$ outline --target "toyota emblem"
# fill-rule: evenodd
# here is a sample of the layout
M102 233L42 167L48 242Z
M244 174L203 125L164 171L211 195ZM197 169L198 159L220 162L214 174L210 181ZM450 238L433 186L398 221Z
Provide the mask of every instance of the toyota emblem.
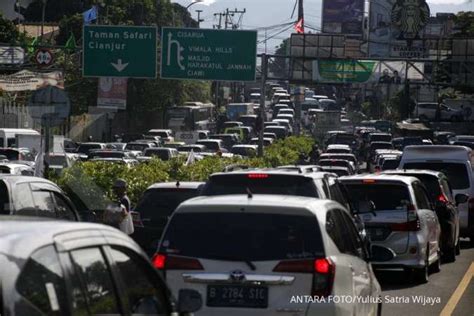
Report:
M232 281L237 282L241 282L245 280L245 275L243 271L239 270L235 270L230 273L230 277Z

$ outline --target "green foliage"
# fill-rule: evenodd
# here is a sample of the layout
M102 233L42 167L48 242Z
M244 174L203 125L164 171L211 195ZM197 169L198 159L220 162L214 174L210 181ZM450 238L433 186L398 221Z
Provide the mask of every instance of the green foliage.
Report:
M309 154L314 143L313 139L309 137L289 137L284 140L280 140L265 149L264 157L247 159L237 158L227 158L211 156L187 166L185 165L186 157L181 157L165 162L155 158L149 162L131 168L121 165L104 162L90 162L78 163L63 172L61 176L52 180L62 187L72 199L79 209L104 207L107 200L113 198L112 185L116 179L121 178L127 181L129 186L128 193L134 206L147 187L157 182L176 181L206 181L211 174L223 171L225 167L232 165L245 165L255 168L276 167L282 165L296 164L300 153Z
M473 37L474 35L474 11L468 11L466 12L459 12L455 17L455 21L456 27L459 31L453 36L458 37Z
M0 43L23 44L27 43L26 42L26 36L18 31L13 22L7 19L3 18L2 14L0 12Z
M287 59L285 58L274 57L272 61L271 59L268 66L271 73L278 77L286 77L288 73L288 70ZM280 45L276 47L275 55L288 55L289 53L289 41L290 43L289 37L288 39L284 39Z

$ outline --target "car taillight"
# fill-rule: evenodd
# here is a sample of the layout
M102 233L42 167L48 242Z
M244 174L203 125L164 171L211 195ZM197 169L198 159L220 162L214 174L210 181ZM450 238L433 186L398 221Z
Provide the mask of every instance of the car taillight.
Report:
M250 179L265 179L269 177L269 175L267 174L259 174L251 173L253 174L249 174L246 176Z
M328 258L318 258L320 259L304 260L287 260L279 262L272 272L282 272L305 273L313 273L313 281L311 295L316 296L327 296L331 293L334 280L335 270L335 264Z
M442 203L445 204L449 201L448 200L446 196L442 193L438 196L437 200Z
M153 266L159 270L204 270L199 260L191 258L180 257L162 254L155 254L152 259Z

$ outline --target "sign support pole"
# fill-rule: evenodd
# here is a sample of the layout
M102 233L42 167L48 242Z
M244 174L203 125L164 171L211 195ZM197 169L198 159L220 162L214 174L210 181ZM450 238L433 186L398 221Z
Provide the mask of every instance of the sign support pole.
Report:
M261 117L262 126L260 126L259 134L258 149L258 157L263 157L263 137L264 129L263 122L266 121L265 116L265 97L266 93L265 93L267 73L268 57L266 54L262 54L261 59L261 78L260 101L260 105L259 114Z

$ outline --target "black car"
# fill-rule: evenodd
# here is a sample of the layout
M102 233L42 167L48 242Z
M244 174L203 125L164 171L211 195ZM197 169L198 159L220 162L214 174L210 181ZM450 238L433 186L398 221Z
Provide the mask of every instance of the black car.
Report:
M391 170L383 173L394 175L412 176L418 178L425 186L436 212L441 228L441 249L444 260L448 262L455 262L455 255L460 253L460 244L459 235L460 231L459 218L459 213L457 206L464 198L464 203L468 199L467 195L459 194L454 197L448 179L444 173L436 171L426 170Z
M201 307L201 299L196 291L186 290L180 293L180 302L177 307L164 281L150 263L145 254L136 243L116 229L101 224L61 222L24 217L9 217L0 217L0 254L2 294L0 304L2 315L96 315L100 314L119 315L143 314L156 315L169 315L177 309L183 313L195 311Z
M57 185L52 182L42 178L36 177L14 175L0 174L0 215L20 215L46 217L66 220L79 221L79 215L74 206L66 195Z
M135 209L134 221L135 231L132 237L151 257L156 251L159 240L169 218L179 204L191 198L198 196L201 188L205 184L202 182L171 182L169 183L160 183L150 186L145 192L139 201Z

